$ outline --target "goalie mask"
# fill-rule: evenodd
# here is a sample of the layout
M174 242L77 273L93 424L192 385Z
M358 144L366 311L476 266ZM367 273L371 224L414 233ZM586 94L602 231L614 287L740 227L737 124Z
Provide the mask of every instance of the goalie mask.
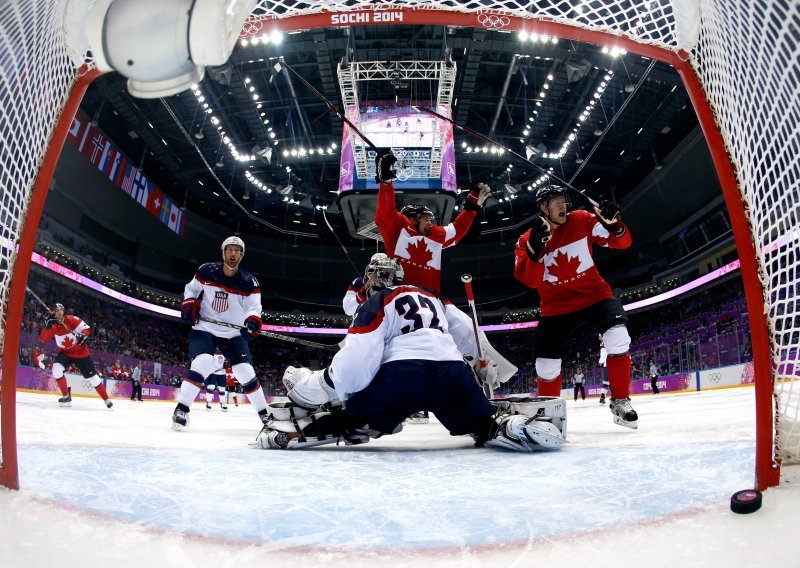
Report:
M365 272L365 278L369 279L373 274L377 275L375 281L369 289L369 292L379 291L388 287L400 284L402 283L403 272L397 260L389 258L385 253L376 253L371 258Z

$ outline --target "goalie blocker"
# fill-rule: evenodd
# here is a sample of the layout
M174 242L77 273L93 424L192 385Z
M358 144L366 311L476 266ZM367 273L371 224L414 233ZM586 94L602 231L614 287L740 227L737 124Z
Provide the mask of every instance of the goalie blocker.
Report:
M489 402L498 410L486 423L481 432L472 433L476 446L490 446L525 452L555 449L566 443L566 406L562 399L547 397L511 397L506 399L494 399ZM386 433L370 429L369 425L357 423L339 404L328 404L317 410L304 408L292 402L269 404L269 418L255 441L263 449L298 449L334 443L338 444L353 445L365 443ZM391 434L399 433L402 429L401 422Z

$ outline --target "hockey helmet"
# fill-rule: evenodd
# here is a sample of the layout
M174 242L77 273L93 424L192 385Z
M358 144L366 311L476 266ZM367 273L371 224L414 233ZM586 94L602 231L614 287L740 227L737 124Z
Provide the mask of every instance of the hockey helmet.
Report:
M377 273L376 280L370 288L371 291L378 291L388 287L402 283L402 268L400 268L399 261L389 258L386 254L380 253L376 253L372 257L365 273L365 277L369 278L373 273ZM398 271L400 274L400 282L397 281Z
M62 303L55 303L53 307L53 312L54 312L59 309L61 310L65 313L66 312L65 307Z
M231 236L222 241L221 249L224 255L226 247L230 245L233 245L241 247L243 256L245 252L245 245L244 241L240 238L236 236Z
M558 197L564 197L566 201L567 206L571 205L566 189L557 185L547 185L549 186L544 186L538 189L536 195L536 200L537 206L545 205L549 204L549 201Z
M420 204L408 204L401 209L400 213L412 219L417 220L422 216L426 216L430 217L431 223L436 225L436 217L432 210L427 206Z

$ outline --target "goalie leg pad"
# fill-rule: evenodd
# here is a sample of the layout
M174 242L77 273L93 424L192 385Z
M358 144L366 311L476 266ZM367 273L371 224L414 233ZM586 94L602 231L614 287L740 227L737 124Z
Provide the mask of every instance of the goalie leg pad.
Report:
M489 400L500 412L511 414L518 414L541 421L547 421L553 424L559 431L565 440L567 436L567 418L565 401L557 397L532 397L524 395L513 395L506 398Z
M527 417L522 415L500 415L496 418L497 428L495 435L487 441L486 445L524 452L530 452L555 449L566 443L566 439L552 422Z
M257 444L264 449L296 449L334 443L344 442L348 445L362 444L369 440L369 435L367 431L348 428L347 419L340 414L326 411L318 411L309 414L304 408L286 403L282 404L289 405L279 409L271 408L273 418L277 410L279 416L289 413L291 420L277 420L273 419L267 422L257 437Z

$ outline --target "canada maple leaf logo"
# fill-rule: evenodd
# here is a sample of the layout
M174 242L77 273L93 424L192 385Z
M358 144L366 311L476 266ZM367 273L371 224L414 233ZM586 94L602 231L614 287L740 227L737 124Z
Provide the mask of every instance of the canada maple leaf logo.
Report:
M429 262L433 259L433 254L428 248L424 240L420 239L413 243L408 245L407 249L410 262L422 266L427 266Z
M67 350L71 348L75 345L75 341L71 337L67 336L62 341L62 345L61 343L62 348Z
M559 250L559 253L553 257L553 263L547 267L548 272L559 281L564 281L577 276L579 265L580 267L580 257L571 257Z

